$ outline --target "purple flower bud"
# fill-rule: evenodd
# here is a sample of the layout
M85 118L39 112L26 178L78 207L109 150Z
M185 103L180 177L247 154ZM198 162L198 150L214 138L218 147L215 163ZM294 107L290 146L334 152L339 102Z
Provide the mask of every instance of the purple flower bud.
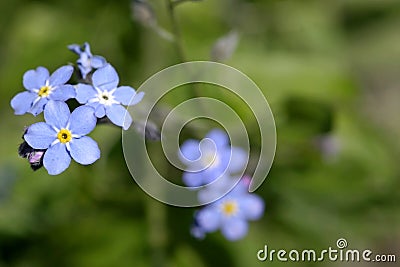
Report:
M41 159L44 154L44 151L35 151L29 154L28 158L30 164L34 164L38 162L40 162Z

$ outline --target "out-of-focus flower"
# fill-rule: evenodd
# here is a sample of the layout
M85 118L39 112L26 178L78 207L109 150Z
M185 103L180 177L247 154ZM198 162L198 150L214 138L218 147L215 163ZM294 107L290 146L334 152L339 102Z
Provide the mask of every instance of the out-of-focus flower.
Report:
M234 52L236 48L239 41L239 35L237 31L232 31L227 34L217 39L213 46L211 50L211 60L221 62L226 60L230 58Z
M210 203L220 198L230 191L235 187L237 183L240 179L241 178L236 176L236 177L228 175L229 174L224 174L223 176L198 191L198 199L200 203Z
M247 191L250 180L246 177L239 182L233 190L215 202L206 206L195 214L195 222L191 230L192 235L198 238L203 238L206 233L214 232L220 229L225 238L231 241L237 240L243 238L248 232L248 221L257 220L264 214L264 202L260 197Z
M174 36L169 32L164 29L158 25L157 20L157 18L153 8L147 0L131 0L131 12L133 20L137 21L138 22L145 27L149 28L155 31L158 35L166 40L170 41L174 41Z
M145 0L132 0L131 2L131 6L132 18L140 23L144 26L149 27L153 27L157 25L157 21L154 10L153 9L151 5Z
M90 48L90 46L86 41L82 46L75 44L70 45L69 44L68 49L75 53L79 55L81 57L77 60L77 64L80 71L83 79L85 79L88 73L89 74L93 69L97 69L103 67L107 64L107 62L104 57L97 55L92 55Z
M58 175L70 166L71 157L77 162L84 165L91 164L100 158L100 151L96 142L92 138L85 136L95 128L97 120L94 114L93 108L86 106L82 106L77 108L71 113L66 103L59 101L51 101L46 106L44 110L44 117L46 122L41 122L31 125L27 130L24 138L28 145L35 149L41 149L46 150L43 157L43 164L50 175ZM36 156L35 154L30 160L35 160Z
M78 84L76 87L76 98L79 103L88 105L94 108L96 117L101 118L107 116L114 125L121 126L125 131L129 128L132 122L132 118L126 109L121 105L134 105L140 102L144 96L144 92L137 93L132 87L124 86L117 87L119 82L119 78L117 73L113 67L108 63L106 66L97 70L93 73L92 80L93 85L85 84Z
M332 162L336 160L341 150L341 144L340 140L338 136L333 134L326 134L313 138L313 142L317 149L320 151L323 158L326 162Z
M64 66L59 68L50 76L48 70L43 67L39 67L35 70L30 70L25 73L23 77L23 84L27 91L17 94L11 101L11 105L14 110L16 115L21 115L29 112L36 116L42 112L45 106L50 100L64 101L75 97L75 91L72 85L65 84L70 78L73 72L73 66Z
M202 141L191 139L184 142L181 146L181 151L178 152L180 160L187 166L183 175L183 181L187 186L194 187L204 185L211 182L225 174L234 174L244 169L246 165L248 155L243 149L235 147L231 147L229 143L229 139L226 133L218 129L212 129Z

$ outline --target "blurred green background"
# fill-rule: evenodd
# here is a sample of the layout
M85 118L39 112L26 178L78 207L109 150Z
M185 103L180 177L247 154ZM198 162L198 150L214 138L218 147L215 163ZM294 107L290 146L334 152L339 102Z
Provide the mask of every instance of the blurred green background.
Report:
M183 48L187 60L209 60L211 48L217 39L236 28L240 38L236 51L224 62L246 73L263 91L270 104L276 120L278 141L275 161L267 180L257 191L266 201L266 213L260 221L251 223L248 237L235 243L227 242L220 233L210 234L203 242L190 237L189 229L194 210L167 206L152 199L135 184L126 167L121 147L121 132L119 128L101 124L91 135L99 144L102 154L101 160L88 167L72 163L69 169L58 176L49 176L44 169L32 173L26 161L18 157L17 150L24 127L43 118L29 115L15 116L9 104L12 97L22 89L22 75L29 69L44 65L51 71L78 58L65 47L73 43L90 42L93 53L105 56L119 72L121 83L137 87L154 73L181 61L173 43L161 37L152 29L133 19L130 1L0 0L0 35L0 128L0 266L36 267L57 266L267 266L284 266L290 263L258 262L256 254L265 244L274 249L324 249L335 245L337 238L346 238L350 248L370 249L377 253L400 255L400 164L400 120L400 2L396 0L313 0L307 1L241 0L201 1L184 3L176 7L176 18L181 31ZM172 31L165 0L148 1L153 6L159 27ZM346 262L297 263L293 265L316 266L345 266ZM242 103L227 95L226 100L240 110ZM187 132L188 137L203 137L205 130ZM256 149L259 144L257 136L252 136L252 147ZM165 172L176 173L167 164ZM172 97L165 100L175 106ZM157 150L156 144L150 144L150 149Z

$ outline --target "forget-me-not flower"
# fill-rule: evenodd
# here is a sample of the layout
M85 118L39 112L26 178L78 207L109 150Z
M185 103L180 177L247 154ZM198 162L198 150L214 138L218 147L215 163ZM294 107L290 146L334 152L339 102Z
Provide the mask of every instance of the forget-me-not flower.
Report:
M50 76L48 70L43 67L39 67L35 70L26 71L23 77L23 84L27 91L17 94L11 101L11 105L14 110L16 115L21 115L29 112L36 116L42 112L45 106L50 100L64 101L75 97L75 91L72 85L65 84L70 78L73 72L73 66L64 66L59 68Z
M183 182L188 186L192 187L201 186L212 182L223 175L236 173L244 169L247 163L248 154L243 149L236 147L232 147L229 143L229 137L225 132L219 129L212 129L202 141L191 139L187 140L182 144L178 153L180 160L187 166L183 175Z
M118 75L114 68L109 63L106 66L97 70L93 73L92 80L93 85L85 84L78 84L76 87L76 98L79 103L88 105L94 107L96 117L100 118L107 116L110 121L116 125L123 127L124 131L128 129L132 123L132 119L130 115L122 105L134 105L140 102L144 96L144 92L137 93L131 86L122 86L118 87L119 79Z
M66 103L59 101L51 101L46 106L44 110L44 117L46 122L41 122L30 125L24 137L25 141L34 149L47 149L43 157L43 164L50 175L58 175L70 166L71 157L77 162L84 165L93 164L100 156L100 151L96 142L86 135L92 131L95 127L97 122L93 108L86 106L81 106L77 108L71 113Z
M260 197L247 191L250 180L248 177L244 177L236 186L233 190L215 202L206 206L195 214L195 223L191 230L192 235L198 238L203 238L206 233L214 232L219 229L226 238L231 241L237 240L243 238L248 232L248 221L260 219L264 211L264 202Z
M81 57L77 60L77 64L83 78L84 79L86 78L87 74L91 72L93 68L94 69L97 69L102 67L106 65L107 63L105 58L101 56L97 55L92 55L90 48L90 46L86 41L83 45L83 47L77 44L73 44L68 46L68 49L75 53Z

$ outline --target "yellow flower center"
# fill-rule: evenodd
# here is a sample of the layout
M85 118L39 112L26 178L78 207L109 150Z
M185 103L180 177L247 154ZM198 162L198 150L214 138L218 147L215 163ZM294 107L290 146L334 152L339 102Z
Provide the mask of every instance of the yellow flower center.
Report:
M62 129L58 132L57 136L58 140L62 143L66 143L70 141L72 139L72 135L70 131L66 129Z
M41 97L46 97L50 94L51 90L51 87L49 86L42 86L39 90L38 95Z
M222 212L227 216L231 216L236 214L238 210L238 206L236 202L234 201L227 201L222 204Z

